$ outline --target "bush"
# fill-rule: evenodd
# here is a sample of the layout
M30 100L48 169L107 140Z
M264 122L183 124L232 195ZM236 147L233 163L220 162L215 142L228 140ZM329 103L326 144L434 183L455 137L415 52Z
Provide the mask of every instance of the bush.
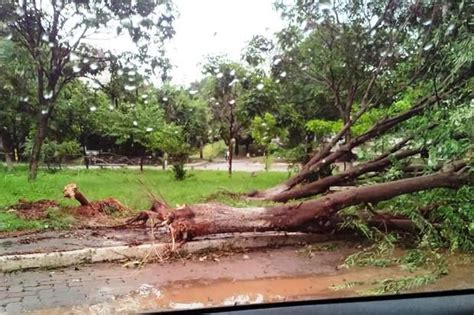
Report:
M174 164L172 168L173 170L174 176L176 180L181 181L185 179L187 171L184 168L184 164L182 163L178 163L180 164Z

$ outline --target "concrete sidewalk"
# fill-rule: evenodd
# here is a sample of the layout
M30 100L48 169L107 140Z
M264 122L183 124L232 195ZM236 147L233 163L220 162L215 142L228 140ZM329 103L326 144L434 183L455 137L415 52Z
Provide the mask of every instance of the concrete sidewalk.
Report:
M125 260L141 260L152 252L165 252L169 247L169 240L167 235L159 232L153 239L149 231L138 228L132 229L105 229L101 230L79 229L71 231L59 232L50 231L0 239L0 271L5 272L9 271L39 268L53 268L71 266L86 263L93 263ZM182 249L190 253L206 249L216 249L232 247L239 248L256 248L282 246L325 241L335 238L334 236L313 234L268 232L270 233L251 233L225 234L212 237L201 238L185 244Z

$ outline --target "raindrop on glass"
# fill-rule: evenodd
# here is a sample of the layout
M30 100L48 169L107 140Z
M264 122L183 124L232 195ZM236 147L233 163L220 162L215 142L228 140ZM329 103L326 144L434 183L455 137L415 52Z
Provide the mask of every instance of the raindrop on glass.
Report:
M219 102L215 102L215 104L217 107L220 103Z
M278 65L282 60L279 58L278 58L273 61L273 65Z
M429 43L425 46L424 46L423 50L425 51L429 51L433 46L433 44L431 43Z
M280 79L276 79L275 81L276 83L280 83Z
M150 101L146 100L145 99L144 104L148 104L149 102Z
M167 103L168 99L167 97L163 97L162 99L165 103L166 101Z
M228 85L228 86L232 86L236 83L240 81L237 79L233 79Z
M235 70L231 70L230 73L231 76L235 76Z
M136 75L136 71L132 70L128 72L128 75L131 76L135 76Z
M109 110L113 110L115 108L111 105L109 105Z
M223 73L219 72L220 73L217 73L216 77L219 78L219 79L223 77Z
M20 100L23 102L28 102L29 98L27 95L26 97L22 97Z
M117 72L117 75L122 76L123 74L123 70L119 69Z
M431 20L428 20L424 22L423 25L424 26L429 26L433 23L432 22Z
M79 60L79 56L78 58L77 54L73 53L70 54L70 59L71 61L75 61Z
M73 72L76 73L80 72L81 70L82 69L78 66L77 65L73 66Z
M454 30L455 26L454 24L450 24L447 29L446 32L447 36L449 34Z
M235 100L233 99L229 101L230 106L231 105L235 104Z
M280 77L285 78L287 75L286 71L282 71L284 72L280 73Z
M50 91L48 93L47 91L44 95L44 98L47 99L51 99L53 95L53 93L54 92Z
M138 126L138 122L137 121L133 121L133 125L136 126Z
M48 42L49 40L49 36L47 34L43 34L41 38L43 41Z
M257 89L258 90L262 90L264 88L264 84L263 83L259 83L259 85L258 83L256 87Z
M190 89L189 94L194 95L198 93L198 91L196 90L191 90Z
M17 15L22 16L23 16L25 12L24 11L21 7L17 7L17 9L15 11Z
M7 35L6 38L7 40L11 40L13 36L12 35L11 33Z
M125 84L124 87L125 90L128 91L132 91L136 89L136 86L135 85L131 85Z
M90 109L91 112L95 112L97 109L97 107L95 106L91 106Z
M90 61L89 58L83 58L82 62L84 63L88 63Z
M46 115L48 112L49 111L45 109L41 111L42 116L43 115Z
M147 132L152 132L153 130L153 128L149 127L147 128L146 129Z
M50 47L54 47L54 43L51 43L51 42L47 45Z
M148 97L149 96L145 94L140 97L143 99L147 99Z
M96 63L92 63L90 66L91 70L97 70L98 69L98 65Z

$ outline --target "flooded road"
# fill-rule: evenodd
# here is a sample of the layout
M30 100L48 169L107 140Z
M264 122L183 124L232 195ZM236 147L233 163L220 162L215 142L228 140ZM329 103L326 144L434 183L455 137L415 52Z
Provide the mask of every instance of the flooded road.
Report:
M258 303L367 295L370 289L378 282L388 279L397 279L425 274L430 271L420 269L413 273L402 269L398 266L382 268L378 267L357 267L348 269L340 267L346 256L358 250L353 246L337 244L337 248L331 251L319 251L310 257L301 251L302 248L282 248L263 251L236 253L232 256L220 257L205 255L186 262L178 261L162 264L151 264L136 270L110 265L96 265L93 269L83 268L75 278L87 272L91 275L81 277L76 286L82 284L88 294L81 300L82 305L77 305L78 301L59 307L48 307L34 308L33 314L115 314L155 310L184 309L254 303ZM469 288L474 288L474 266L472 257L464 255L454 255L449 258L449 274L431 284L414 290L422 291ZM103 299L93 299L90 292L98 289L107 293ZM102 280L104 273L107 278Z

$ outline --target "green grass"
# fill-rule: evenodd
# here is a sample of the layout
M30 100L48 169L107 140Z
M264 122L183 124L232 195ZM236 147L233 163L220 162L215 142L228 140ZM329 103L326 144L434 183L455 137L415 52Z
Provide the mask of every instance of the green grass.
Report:
M151 203L148 192L161 196L172 206L179 204L189 204L203 202L212 194L224 190L234 192L246 192L270 187L284 180L287 174L274 172L261 172L252 177L250 173L242 172L234 172L231 179L225 171L188 171L189 177L182 181L175 181L172 171L146 170L142 172L135 170L64 170L53 173L41 170L36 181L28 183L26 166L17 166L14 172L10 173L0 166L0 209L4 209L8 206L14 204L22 197L28 200L51 199L56 200L62 205L77 205L77 201L65 200L62 195L63 187L69 183L76 183L85 196L91 200L113 197L133 209L140 210L149 208ZM0 211L0 223L8 222L9 230L24 228L34 228L44 225L44 222L11 222L15 221L24 221L17 218L13 214ZM222 202L226 202L226 198L223 198ZM49 221L54 221L55 216ZM63 221L63 217L59 221Z

